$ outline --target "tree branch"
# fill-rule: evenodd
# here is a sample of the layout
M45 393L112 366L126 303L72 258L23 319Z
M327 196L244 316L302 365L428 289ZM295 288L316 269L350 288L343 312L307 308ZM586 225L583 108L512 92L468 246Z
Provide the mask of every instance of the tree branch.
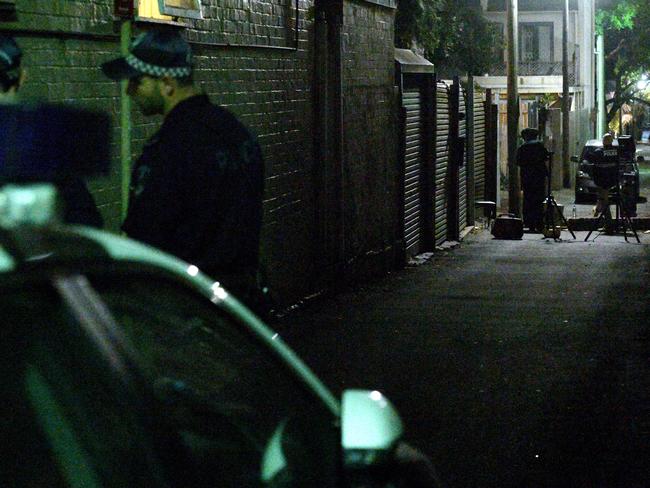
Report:
M635 97L631 97L631 101L641 103L647 106L650 106L650 101L637 97L633 96Z
M619 42L618 46L604 57L606 61L611 61L618 56L619 51L622 50L625 44L625 38L624 38L619 41Z

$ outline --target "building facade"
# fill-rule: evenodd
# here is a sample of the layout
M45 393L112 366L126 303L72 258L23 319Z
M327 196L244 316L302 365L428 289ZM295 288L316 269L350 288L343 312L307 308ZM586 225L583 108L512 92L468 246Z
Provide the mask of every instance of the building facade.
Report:
M562 60L564 0L550 0L543 2L528 0L518 0L518 87L520 98L520 127L537 126L539 122L539 108L554 108L559 106L558 100L563 94ZM575 153L585 141L593 137L593 129L595 121L595 32L594 28L595 10L595 0L570 0L569 5L568 42L570 108L571 112L570 149ZM500 168L503 176L507 169L506 119L507 78L506 73L506 52L504 48L503 62L483 77L477 77L477 81L482 87L492 89L500 106ZM498 25L506 39L506 0L481 0L481 5L488 20ZM561 117L551 109L546 127L547 142L558 158L561 153L561 134L564 129L560 125ZM559 170L554 181L556 185L563 180ZM561 167L558 160L554 167Z

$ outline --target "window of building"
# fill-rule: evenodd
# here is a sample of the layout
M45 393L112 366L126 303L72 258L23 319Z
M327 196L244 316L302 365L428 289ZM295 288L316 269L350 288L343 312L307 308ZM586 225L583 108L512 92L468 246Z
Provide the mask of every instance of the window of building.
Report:
M520 23L519 28L519 56L521 62L553 62L554 58L553 53L553 23Z
M173 16L187 18L202 18L200 0L158 0L159 6L161 13Z
M381 6L389 8L393 8L393 9L397 7L397 3L396 0L364 0L369 3L373 3Z
M172 21L178 18L187 18L202 19L200 0L138 0L138 17L145 19L151 19L167 21Z
M543 3L538 0L519 0L518 5L518 9L520 12L525 11L562 11L564 8L565 0L545 0ZM487 11L492 12L506 12L506 0L488 0L487 5ZM577 0L569 0L569 10L578 10L578 4Z
M506 42L505 25L499 22L495 22L490 24L496 37L495 41L496 41L493 47L495 53L497 53L496 58L501 60L501 61L505 62L507 58L506 47Z

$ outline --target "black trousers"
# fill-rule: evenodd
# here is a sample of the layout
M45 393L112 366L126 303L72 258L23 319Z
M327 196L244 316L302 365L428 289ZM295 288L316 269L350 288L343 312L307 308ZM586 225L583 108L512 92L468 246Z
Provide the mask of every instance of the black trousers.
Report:
M532 229L539 230L543 224L543 202L545 198L545 186L543 177L534 180L522 179L523 199L523 216L524 226Z

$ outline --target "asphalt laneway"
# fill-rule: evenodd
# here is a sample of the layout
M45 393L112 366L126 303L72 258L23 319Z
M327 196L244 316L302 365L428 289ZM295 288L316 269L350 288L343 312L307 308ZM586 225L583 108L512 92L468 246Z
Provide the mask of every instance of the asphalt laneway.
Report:
M593 242L581 242L586 233L579 232L576 242L564 231L562 243L527 233L521 241L496 241L485 231L472 234L456 249L437 252L429 262L393 273L376 283L344 292L332 298L318 299L282 320L276 328L335 392L358 387L380 389L391 398L405 420L408 440L431 456L448 487L648 487L650 473L645 465L650 456L650 334L648 323L650 234L641 233L642 244L626 243L622 236L600 236Z

